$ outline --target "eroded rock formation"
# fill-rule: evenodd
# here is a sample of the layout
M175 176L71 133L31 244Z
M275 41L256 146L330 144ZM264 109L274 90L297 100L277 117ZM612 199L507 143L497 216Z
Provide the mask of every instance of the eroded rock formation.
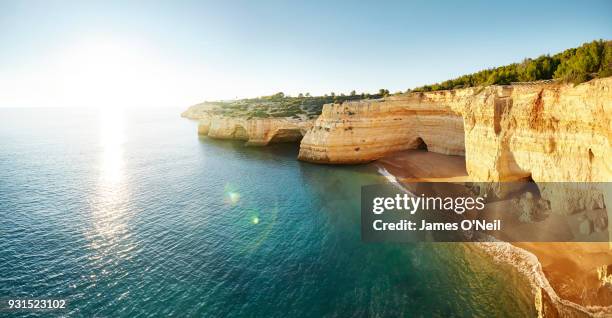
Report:
M255 118L233 117L209 114L205 108L199 107L191 107L181 115L185 117L199 120L198 129L198 134L217 139L229 139L246 141L247 145L260 146L264 146L270 143L283 142L298 141L302 138L306 131L312 127L313 121L307 120L288 118Z
M302 160L323 163L360 163L372 161L401 150L418 148L426 146L429 151L453 155L463 155L465 151L463 134L464 130L463 120L459 111L454 109L447 104L432 102L420 95L393 96L383 100L373 100L325 105L322 114L316 121L313 127L302 140L299 157Z
M532 178L536 181L612 181L612 151L610 145L612 130L612 78L602 78L578 85L551 83L537 83L525 85L494 86L392 96L385 99L325 105L322 114L302 140L299 158L306 161L325 163L357 163L373 161L396 151L426 146L429 151L454 155L465 155L468 174L476 181L505 181Z

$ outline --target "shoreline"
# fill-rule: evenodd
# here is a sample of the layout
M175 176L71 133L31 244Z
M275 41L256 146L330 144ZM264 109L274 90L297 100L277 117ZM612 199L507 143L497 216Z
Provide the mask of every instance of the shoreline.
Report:
M612 262L612 255L607 248L608 243L510 243L509 242L476 242L471 244L492 257L495 261L511 265L526 278L530 283L538 316L556 316L560 315L596 317L612 316L612 306L591 305L578 302L562 293L574 295L591 288L591 293L598 293L593 288L598 287L597 270L593 268L593 259L600 256L598 251L603 251ZM463 157L445 155L419 150L408 150L388 156L376 161L379 173L392 182L464 182L469 180ZM572 289L572 283L580 285L578 289Z
M552 286L542 267L540 260L537 255L523 248L507 242L475 242L474 245L492 257L496 261L502 263L511 265L529 281L533 293L535 306L539 317L551 315L553 316L567 316L574 317L578 316L599 317L609 317L612 313L612 306L582 305L559 296L554 286Z

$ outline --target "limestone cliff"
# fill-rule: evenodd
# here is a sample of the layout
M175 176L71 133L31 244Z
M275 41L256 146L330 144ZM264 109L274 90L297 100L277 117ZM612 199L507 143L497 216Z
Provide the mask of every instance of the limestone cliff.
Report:
M211 138L243 140L247 142L247 145L264 146L270 143L280 142L299 141L306 132L312 125L312 121L286 118L241 118L218 116L214 115L200 120L198 131L200 135L206 135Z
M185 117L199 120L198 129L198 134L217 139L229 139L246 141L247 145L260 146L264 146L270 143L280 142L299 141L310 127L312 127L313 120L309 120L290 118L256 118L234 117L210 114L207 109L199 105L191 107L181 115Z
M452 109L448 104L432 102L420 95L402 95L379 100L373 100L324 105L322 114L316 121L313 127L302 140L299 157L303 160L322 163L359 163L371 161L401 150L417 148L425 143L429 150L445 154L463 155L465 151L463 134L464 128L460 112Z
M577 85L554 83L537 83L502 86L494 86L392 96L385 99L324 105L322 114L302 140L299 156L301 160L323 163L356 163L372 161L397 151L425 146L431 152L466 156L466 168L471 178L483 181L505 181L532 178L536 181L612 181L612 153L610 142L612 131L612 78L608 77Z

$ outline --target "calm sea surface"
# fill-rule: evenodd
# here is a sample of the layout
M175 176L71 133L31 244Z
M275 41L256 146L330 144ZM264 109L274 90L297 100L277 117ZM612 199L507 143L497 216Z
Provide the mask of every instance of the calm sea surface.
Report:
M533 316L534 310L526 282L506 265L500 265L468 244L367 244L360 242L359 223L360 185L384 182L372 166L333 167L298 162L296 145L287 144L261 148L248 148L237 142L217 141L197 137L195 122L180 118L178 109L127 110L65 109L0 109L0 298L61 298L69 300L66 316L143 317L155 316L258 317L467 316ZM44 312L30 316L48 316Z

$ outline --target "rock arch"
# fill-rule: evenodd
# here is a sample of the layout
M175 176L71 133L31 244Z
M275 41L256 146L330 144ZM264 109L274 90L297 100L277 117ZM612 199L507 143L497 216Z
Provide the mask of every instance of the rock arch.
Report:
M249 140L249 136L247 131L244 126L240 124L236 124L232 133L232 137L233 139L244 140Z
M298 127L294 128L281 128L274 131L269 141L269 143L292 142L299 141L303 138L303 134L302 130Z

